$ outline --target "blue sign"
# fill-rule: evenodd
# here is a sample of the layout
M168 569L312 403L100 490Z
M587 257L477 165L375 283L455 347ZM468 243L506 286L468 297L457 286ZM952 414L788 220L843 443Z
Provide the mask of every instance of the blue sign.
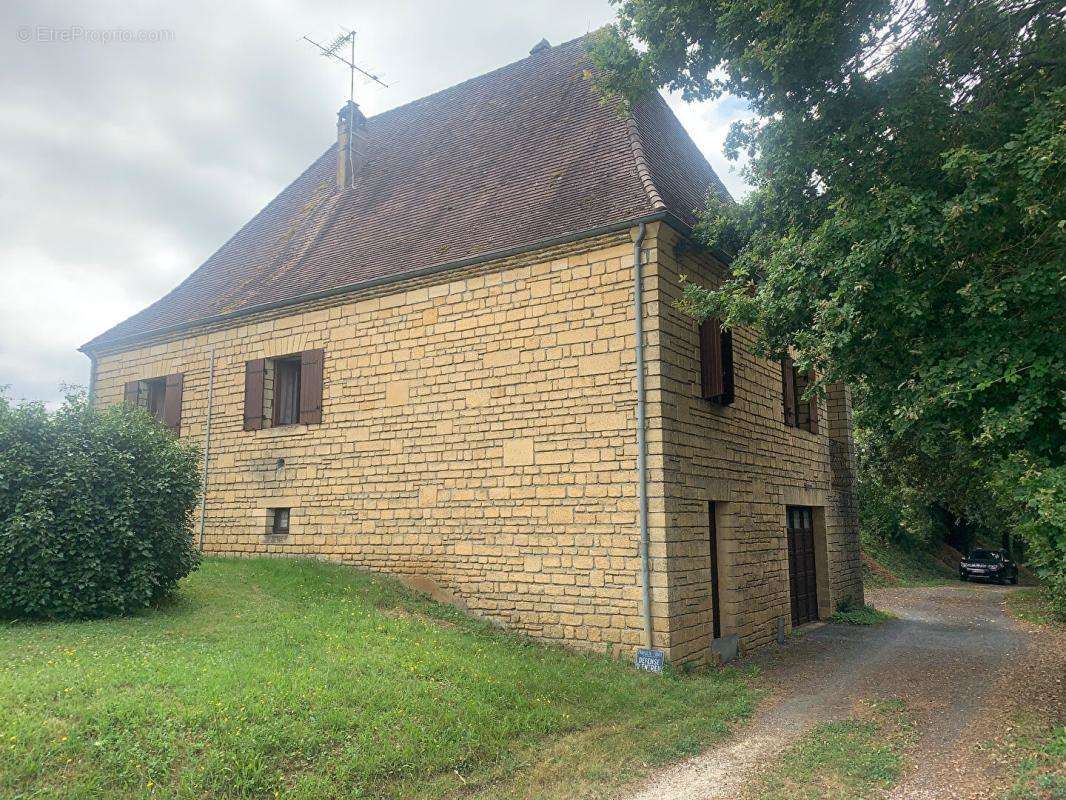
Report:
M661 650L649 649L641 649L636 652L635 665L637 668L661 674L664 667L664 652Z

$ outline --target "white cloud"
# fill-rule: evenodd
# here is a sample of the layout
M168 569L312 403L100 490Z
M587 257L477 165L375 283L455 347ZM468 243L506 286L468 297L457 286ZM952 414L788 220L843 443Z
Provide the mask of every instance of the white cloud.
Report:
M4 290L0 320L0 385L10 384L13 396L55 401L61 383L86 383L88 361L75 348L156 299L182 279L307 166L334 138L334 113L348 95L345 71L317 56L302 34L326 41L347 25L357 28L357 61L384 74L391 88L357 84L358 99L368 115L396 106L520 58L542 37L559 44L611 21L614 12L607 0L541 0L535 3L461 2L331 2L299 5L283 0L221 4L216 2L136 3L102 0L91 5L29 1L0 4L0 116L0 261ZM671 103L735 196L744 188L720 156L727 125L741 113L726 101L687 107L672 98ZM22 42L16 37L27 27L171 30L170 41L152 43Z

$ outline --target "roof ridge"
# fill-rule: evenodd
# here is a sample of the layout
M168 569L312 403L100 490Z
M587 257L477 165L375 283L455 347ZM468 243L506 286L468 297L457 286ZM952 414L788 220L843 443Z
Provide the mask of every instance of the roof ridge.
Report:
M636 172L654 209L657 210L664 209L666 206L655 184L648 166L637 124L632 114L627 113L626 120L627 134L629 138Z
M367 124L392 114L418 105L422 103L462 88L467 85L512 68L521 63L535 58L539 58L558 50L572 45L590 36L591 32L550 47L544 50L533 53L483 73L473 76L453 85L445 87L431 93L377 113L367 118Z

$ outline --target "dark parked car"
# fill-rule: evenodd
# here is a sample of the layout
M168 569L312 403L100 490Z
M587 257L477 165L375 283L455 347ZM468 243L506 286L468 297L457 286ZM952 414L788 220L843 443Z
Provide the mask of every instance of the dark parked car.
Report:
M1005 551L976 549L971 552L970 556L963 559L959 566L959 573L961 581L976 580L984 580L1014 584L1018 584L1018 567L1009 557Z

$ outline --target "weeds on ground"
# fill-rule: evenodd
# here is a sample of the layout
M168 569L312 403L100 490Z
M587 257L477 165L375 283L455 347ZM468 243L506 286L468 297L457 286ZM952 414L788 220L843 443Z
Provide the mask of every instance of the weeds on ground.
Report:
M865 626L872 626L893 618L892 614L877 609L872 606L860 604L852 600L845 600L839 604L835 613L828 620L835 623Z
M1056 617L1050 603L1041 588L1026 588L1008 593L1005 598L1006 609L1010 615L1017 619L1034 624L1050 627L1066 628L1066 620Z
M785 750L776 763L770 765L744 795L745 800L862 800L879 796L898 781L903 765L903 751L914 734L903 704L900 700L865 701L854 718L821 724Z
M1066 726L1051 726L1023 719L1018 721L1018 727L1006 746L1011 760L1018 763L1016 780L1002 800L1043 800L1047 798L1066 798Z

